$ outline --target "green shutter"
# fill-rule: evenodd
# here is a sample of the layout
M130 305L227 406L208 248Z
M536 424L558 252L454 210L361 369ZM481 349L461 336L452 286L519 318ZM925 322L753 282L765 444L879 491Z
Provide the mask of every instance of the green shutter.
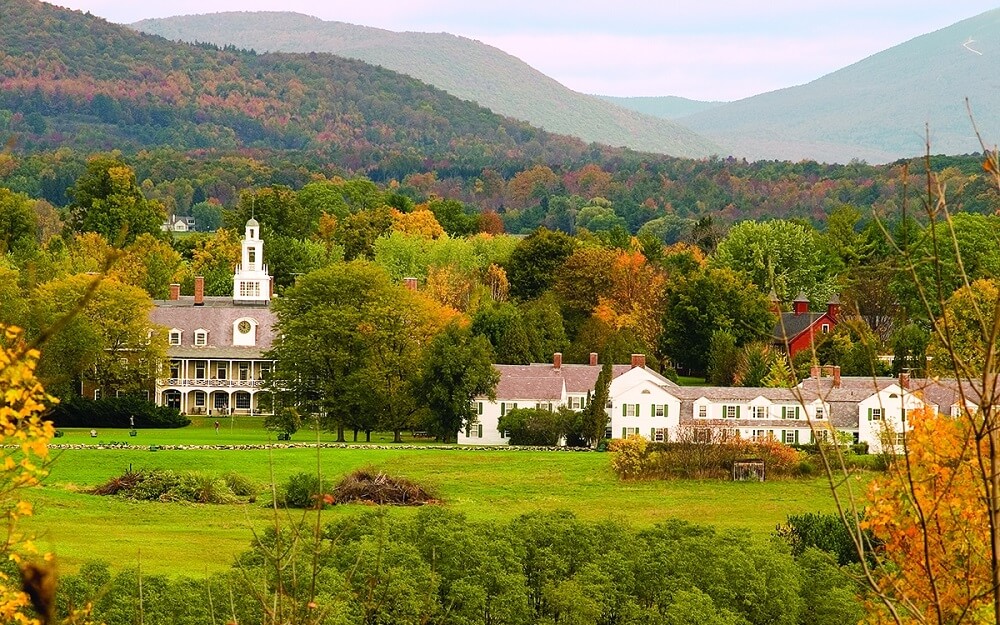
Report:
M736 418L739 419L740 417L740 410L741 408L738 404L736 407Z
M623 427L622 430L622 437L623 439L627 438L627 428Z
M655 404L651 404L650 406L651 408L651 412L650 416L652 417L656 417L655 412L656 408Z
M801 407L797 406L794 408L795 412L795 419L800 419L800 408Z
M799 430L795 430L794 433L794 442L795 444L799 444Z
M663 405L664 418L668 417L668 405L666 404Z
M479 424L478 425L478 437L481 438L483 437L483 427L481 423Z
M501 413L501 417L506 415L506 405L505 401L500 403Z
M650 442L655 441L655 432L656 428L651 428Z
M640 403L639 405L638 403L634 405L634 413L637 418L640 414Z
M868 408L867 413L867 417L868 421L873 421L872 408Z
M622 404L622 415L623 417L627 416L626 407L627 406L626 404Z

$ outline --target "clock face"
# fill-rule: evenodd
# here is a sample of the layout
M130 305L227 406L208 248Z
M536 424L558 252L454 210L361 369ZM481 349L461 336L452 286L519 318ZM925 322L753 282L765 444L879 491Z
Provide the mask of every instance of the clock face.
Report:
M244 320L239 322L238 329L240 333L245 334L249 333L251 329L251 325L248 321Z

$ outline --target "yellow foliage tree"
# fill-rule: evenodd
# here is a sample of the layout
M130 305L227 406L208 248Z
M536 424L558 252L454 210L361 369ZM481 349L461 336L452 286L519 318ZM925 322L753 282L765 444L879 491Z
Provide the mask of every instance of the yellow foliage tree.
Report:
M0 512L6 520L6 532L3 547L6 556L21 565L23 571L33 571L32 575L25 574L25 581L42 582L32 584L32 597L22 589L21 581L0 572L0 620L6 623L39 623L38 619L30 616L29 605L43 618L50 619L52 615L54 587L46 568L31 564L30 560L37 555L34 545L18 528L19 520L32 514L32 504L19 496L22 490L37 485L46 472L45 465L48 458L48 444L54 433L52 423L41 418L52 398L48 397L35 375L39 352L26 344L18 327L0 327L0 432L0 454L3 466L0 476Z
M393 208L391 212L393 224L393 230L406 234L418 236L428 239L435 239L445 234L444 230L430 210L415 210L409 213L403 213Z

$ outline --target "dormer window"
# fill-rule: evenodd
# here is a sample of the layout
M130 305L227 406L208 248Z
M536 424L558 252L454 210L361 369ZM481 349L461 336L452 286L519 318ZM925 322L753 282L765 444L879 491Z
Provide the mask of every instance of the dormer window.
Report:
M197 329L194 334L194 346L207 346L207 340L208 332L203 329Z
M173 346L177 346L181 345L182 330L176 329L171 329L169 332L169 345Z
M249 317L245 317L235 321L233 325L233 339L232 344L235 346L256 346L256 334L258 322L254 319Z

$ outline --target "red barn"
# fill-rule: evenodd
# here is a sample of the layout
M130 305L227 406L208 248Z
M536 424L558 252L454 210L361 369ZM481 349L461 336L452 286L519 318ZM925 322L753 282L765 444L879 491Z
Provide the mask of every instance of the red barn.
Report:
M797 353L805 349L810 349L814 343L814 337L818 334L826 334L832 331L838 321L840 310L840 300L835 294L827 304L826 312L809 312L809 299L801 292L793 302L793 308L791 312L778 312L776 298L772 298L776 313L779 317L772 334L772 340L774 344L786 350L790 358L794 358Z

